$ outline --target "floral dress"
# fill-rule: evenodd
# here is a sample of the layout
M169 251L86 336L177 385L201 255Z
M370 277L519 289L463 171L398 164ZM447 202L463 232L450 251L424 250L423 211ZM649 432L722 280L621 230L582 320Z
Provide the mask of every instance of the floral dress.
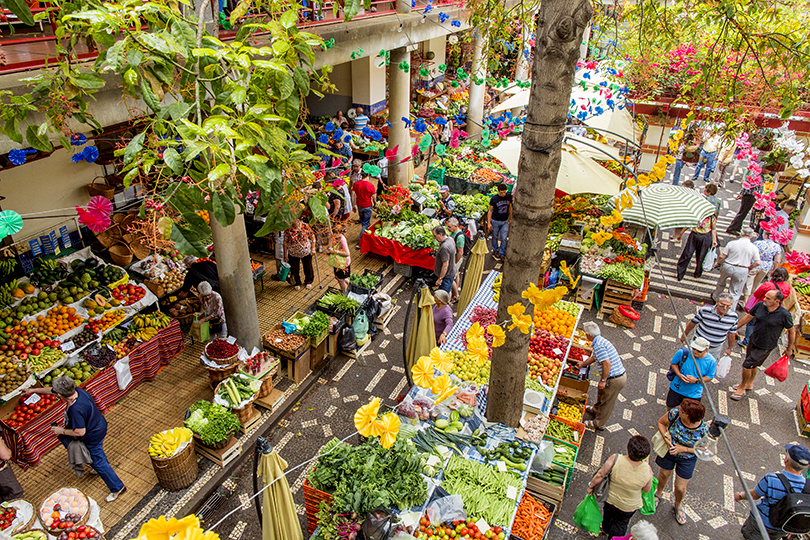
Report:
M292 257L301 258L305 257L311 254L313 248L311 240L313 233L309 225L303 224L297 230L293 229L289 229L287 232L288 246L288 255Z

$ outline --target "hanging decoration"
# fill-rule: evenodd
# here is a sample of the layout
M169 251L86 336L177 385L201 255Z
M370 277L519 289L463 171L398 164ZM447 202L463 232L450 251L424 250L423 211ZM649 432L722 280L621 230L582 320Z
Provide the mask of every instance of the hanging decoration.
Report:
M74 163L78 163L81 161L85 161L89 163L93 163L97 160L99 156L99 152L97 148L93 146L89 146L84 148L82 152L74 153L71 159Z
M379 177L381 173L381 169L379 166L369 163L365 163L362 168L363 172L373 177Z
M446 22L450 17L445 13L441 12L440 14L439 12L439 20L442 24Z
M350 58L352 59L356 59L361 57L364 53L363 49L358 47L358 49L350 54Z
M328 50L334 47L335 45L335 39L331 38L333 39L324 40L323 46L324 50Z
M78 206L75 207L78 214L80 223L87 226L94 232L101 232L107 229L112 223L110 217L113 210L113 206L111 201L105 197L99 196L92 196L87 206L83 208Z
M424 78L428 77L429 75L429 70L426 68L421 68L419 71L419 75Z
M433 10L433 7L431 3L429 1L424 8L424 13L425 15L429 13Z
M425 133L421 138L418 146L420 151L425 152L428 150L432 142L432 138L429 134Z
M414 130L420 133L424 133L427 129L427 125L424 119L422 118L417 118L415 122L414 123Z
M446 64L440 64L437 68L440 73L445 73L448 67Z
M461 26L461 22L458 20L454 20L451 22L451 26L454 27L459 27Z
M406 73L410 71L410 66L408 62L407 61L403 61L398 64L399 69L400 69Z
M10 210L0 211L0 239L17 233L21 231L23 227L23 219L17 212Z
M9 151L8 158L11 163L15 165L21 165L27 162L27 154L35 154L37 151L33 149L27 149L23 150L19 149L13 149Z
M87 140L86 136L82 133L72 134L70 141L72 146L81 146L85 144L86 144Z

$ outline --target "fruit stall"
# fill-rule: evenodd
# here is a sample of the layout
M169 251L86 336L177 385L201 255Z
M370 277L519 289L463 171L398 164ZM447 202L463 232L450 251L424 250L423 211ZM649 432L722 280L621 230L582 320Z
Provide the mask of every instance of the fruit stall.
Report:
M5 503L0 508L0 530L13 540L38 540L103 539L104 529L99 517L100 511L98 503L76 488L65 487L55 491L37 506L25 500L20 499Z

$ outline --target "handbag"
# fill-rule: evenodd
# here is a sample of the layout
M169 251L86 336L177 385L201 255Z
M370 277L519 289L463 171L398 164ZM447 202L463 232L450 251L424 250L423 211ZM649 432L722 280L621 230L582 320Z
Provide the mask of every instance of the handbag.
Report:
M655 435L652 437L651 442L654 453L659 457L665 457L669 451L669 445L661 434L660 431L656 431Z
M715 263L717 259L717 248L712 247L714 248L710 248L704 260L703 265L703 272L709 272L713 270Z
M684 362L688 355L688 352L686 346L681 350L682 354L682 357L678 364L680 370ZM672 365L670 362L670 367L668 372L667 372L666 376L669 381L673 381L676 376L674 370L672 369Z
M592 493L594 497L598 503L604 503L608 496L610 485L612 469L615 467L616 461L619 456L615 454L615 459L608 472L593 489Z
M330 253L328 259L328 266L341 270L345 270L347 266L347 257L338 255L334 253Z

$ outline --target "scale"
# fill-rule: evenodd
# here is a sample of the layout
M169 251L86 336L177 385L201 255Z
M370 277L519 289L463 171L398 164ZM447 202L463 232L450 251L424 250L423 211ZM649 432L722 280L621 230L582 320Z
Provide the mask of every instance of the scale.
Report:
M412 192L411 194L411 198L413 202L412 207L413 211L418 213L422 213L424 209L424 204L427 200L427 198L424 194L420 193L416 193Z
M578 256L580 253L580 249L582 242L582 235L569 232L562 235L559 247L557 252L563 252L574 253Z
M435 218L437 214L437 209L431 208L426 208L420 212L422 214L426 216L431 219Z

